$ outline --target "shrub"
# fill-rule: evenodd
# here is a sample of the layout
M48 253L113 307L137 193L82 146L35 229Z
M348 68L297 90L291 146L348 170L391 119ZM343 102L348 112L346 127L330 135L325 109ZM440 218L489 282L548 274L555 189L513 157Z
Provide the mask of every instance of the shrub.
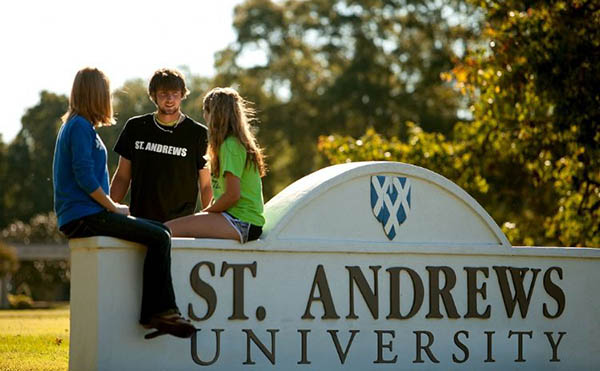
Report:
M33 300L29 296L21 294L16 295L8 294L8 299L10 307L10 308L15 309L31 309L33 306Z

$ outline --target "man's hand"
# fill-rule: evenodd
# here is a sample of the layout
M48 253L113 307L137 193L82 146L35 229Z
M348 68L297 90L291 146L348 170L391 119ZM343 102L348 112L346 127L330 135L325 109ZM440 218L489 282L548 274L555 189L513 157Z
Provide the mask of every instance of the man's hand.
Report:
M117 202L121 202L127 193L130 186L131 180L131 161L124 158L125 157L120 156L118 166L116 171L113 177L109 192L111 199Z

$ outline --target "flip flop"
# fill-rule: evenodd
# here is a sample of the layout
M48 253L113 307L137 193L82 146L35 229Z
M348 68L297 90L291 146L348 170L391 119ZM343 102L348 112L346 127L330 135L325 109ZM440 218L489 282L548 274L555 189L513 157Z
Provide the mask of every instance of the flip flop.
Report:
M195 333L196 329L189 320L186 319L177 314L164 316L156 316L152 318L146 327L152 328L156 330L144 336L145 339L150 339L167 334L182 338L190 338Z

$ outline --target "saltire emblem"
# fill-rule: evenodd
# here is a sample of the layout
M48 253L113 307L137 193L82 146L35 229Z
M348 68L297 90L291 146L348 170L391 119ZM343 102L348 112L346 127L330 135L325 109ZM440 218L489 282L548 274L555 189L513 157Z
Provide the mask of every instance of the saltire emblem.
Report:
M385 233L389 240L393 240L399 231L400 226L407 218L410 213L411 201L411 184L409 179L405 177L383 176L371 176L371 205L373 213L376 218L382 225Z

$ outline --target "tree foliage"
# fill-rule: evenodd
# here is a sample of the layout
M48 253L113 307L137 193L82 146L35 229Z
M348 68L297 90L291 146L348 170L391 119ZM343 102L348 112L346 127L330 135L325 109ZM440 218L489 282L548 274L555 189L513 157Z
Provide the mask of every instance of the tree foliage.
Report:
M6 241L23 244L40 243L50 243L59 244L66 243L66 239L63 234L59 232L57 218L53 211L36 215L26 223L22 221L17 221L10 223L7 227L0 231L0 238Z
M0 279L4 278L6 275L14 273L17 269L19 265L18 262L18 258L15 249L1 241L0 242Z
M332 133L360 134L370 125L386 135L405 135L405 120L417 121L428 131L449 132L456 121L460 98L450 85L439 79L439 74L452 68L452 60L473 36L477 26L477 18L466 3L461 1L362 0L308 1L290 0L278 2L263 0L249 0L235 8L234 27L238 34L236 42L218 54L216 64L218 75L215 79L216 85L235 85L246 96L255 102L262 121L258 138L267 150L272 171L266 182L268 194L322 165L322 158L316 154L316 141L319 134Z
M212 79L193 76L182 66L191 94L183 103L183 112L202 122L202 97L211 87L233 85L246 97L255 102L262 124L257 127L260 143L266 147L270 171L263 184L267 199L292 181L322 166L325 159L315 149L319 134L338 133L360 134L370 125L386 135L406 135L405 120L417 121L426 129L447 133L457 120L456 111L461 99L449 83L439 80L439 73L452 67L452 60L471 39L478 26L477 18L464 1L454 0L444 3L420 0L284 1L248 0L235 10L234 27L238 35L237 41L219 53L216 59L217 76ZM39 102L23 116L22 129L14 140L6 146L0 141L0 229L18 220L26 221L38 214L52 211L51 162L60 118L67 108L67 97L42 91ZM114 106L118 121L114 127L99 128L99 133L107 146L109 171L113 174L119 157L112 149L127 119L156 109L147 95L147 79L129 80L114 92ZM265 61L248 65L252 50L262 53Z
M19 265L17 254L15 249L5 244L0 240L0 309L7 308L9 304L8 297L8 285L7 278L18 269Z
M68 108L68 101L66 97L45 91L41 91L40 96L40 103L28 109L22 119L22 128L6 149L4 171L2 175L2 191L0 195L0 202L2 213L1 227L14 220L28 220L37 213L52 210L53 206L52 163L56 134L61 124L60 118Z
M2 136L0 133L0 190L5 190L8 185L7 162L7 149L5 144L2 140ZM4 197L0 193L0 228L6 224L9 220L9 216L7 212L4 207L3 201Z
M500 224L514 244L551 244L571 246L600 246L600 52L600 1L491 1L480 2L486 19L485 34L489 42L473 50L444 77L453 82L469 101L473 120L456 126L450 139L440 135L427 135L414 126L408 141L379 138L389 148L380 158L369 141L376 140L377 134L369 130L361 140L366 146L356 146L357 141L350 137L321 137L320 148L332 162L378 158L412 162L444 174L475 195Z

